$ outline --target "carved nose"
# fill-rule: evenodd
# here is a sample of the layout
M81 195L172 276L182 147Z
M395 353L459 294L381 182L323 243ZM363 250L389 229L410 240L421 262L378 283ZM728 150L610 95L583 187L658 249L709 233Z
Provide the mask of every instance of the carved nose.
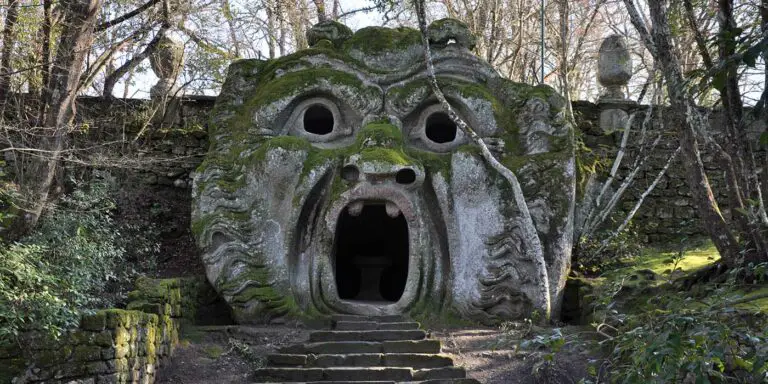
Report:
M349 181L357 181L360 176L360 172L357 166L353 164L347 164L342 168L341 175L342 179Z
M418 186L424 180L424 172L422 168L415 164L389 164L373 161L365 161L353 155L345 164L341 170L341 178L346 181L353 182L364 181L372 184L393 183L406 187Z
M411 184L415 182L417 177L416 173L413 169L405 168L398 171L395 175L395 181L399 184L407 185Z

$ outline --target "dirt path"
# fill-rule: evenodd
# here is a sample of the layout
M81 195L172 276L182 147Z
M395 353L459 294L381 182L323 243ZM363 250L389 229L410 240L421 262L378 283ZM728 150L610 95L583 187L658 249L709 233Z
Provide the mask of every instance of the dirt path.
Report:
M518 346L521 341L521 333L507 330L506 332L492 328L462 328L437 331L433 331L431 336L440 339L443 345L443 352L453 358L456 365L467 369L468 376L486 384L566 383L578 383L580 379L587 377L589 359L594 358L588 350L581 350L578 344L564 345L559 352L551 354L547 348L521 350ZM548 354L552 361L547 363Z
M221 326L195 327L185 332L181 344L173 355L159 370L156 383L163 384L251 383L250 376L253 370L264 365L265 357L279 348L307 340L308 331L300 326L282 326L258 326L254 327L238 326Z

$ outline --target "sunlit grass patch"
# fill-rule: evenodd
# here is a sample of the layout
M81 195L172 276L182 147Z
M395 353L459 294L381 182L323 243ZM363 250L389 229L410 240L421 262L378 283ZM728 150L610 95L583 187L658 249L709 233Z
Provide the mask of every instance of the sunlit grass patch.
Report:
M649 270L659 275L668 275L675 271L682 273L688 273L713 264L721 258L711 241L707 241L690 249L685 249L681 252L668 245L655 247L648 247L643 250L640 255L625 264L626 266L618 268L605 274L607 278L630 274L643 270Z

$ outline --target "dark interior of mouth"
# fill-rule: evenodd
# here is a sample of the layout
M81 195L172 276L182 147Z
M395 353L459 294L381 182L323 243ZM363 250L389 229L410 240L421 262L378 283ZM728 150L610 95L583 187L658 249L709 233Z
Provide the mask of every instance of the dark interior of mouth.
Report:
M351 216L345 208L341 214L336 228L334 261L336 285L340 299L379 302L394 302L399 300L403 293L407 279L409 246L407 222L401 213L397 218L388 217L384 203L367 202L358 216Z

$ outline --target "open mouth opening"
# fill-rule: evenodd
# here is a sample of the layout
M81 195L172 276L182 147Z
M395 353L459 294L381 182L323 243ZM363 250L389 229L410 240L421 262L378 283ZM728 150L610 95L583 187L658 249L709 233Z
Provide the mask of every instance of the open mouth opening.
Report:
M404 292L408 273L409 240L407 223L400 211L393 203L380 201L369 202L357 201L347 206L340 214L336 228L334 261L335 269L335 281L340 299L373 302L397 302Z

